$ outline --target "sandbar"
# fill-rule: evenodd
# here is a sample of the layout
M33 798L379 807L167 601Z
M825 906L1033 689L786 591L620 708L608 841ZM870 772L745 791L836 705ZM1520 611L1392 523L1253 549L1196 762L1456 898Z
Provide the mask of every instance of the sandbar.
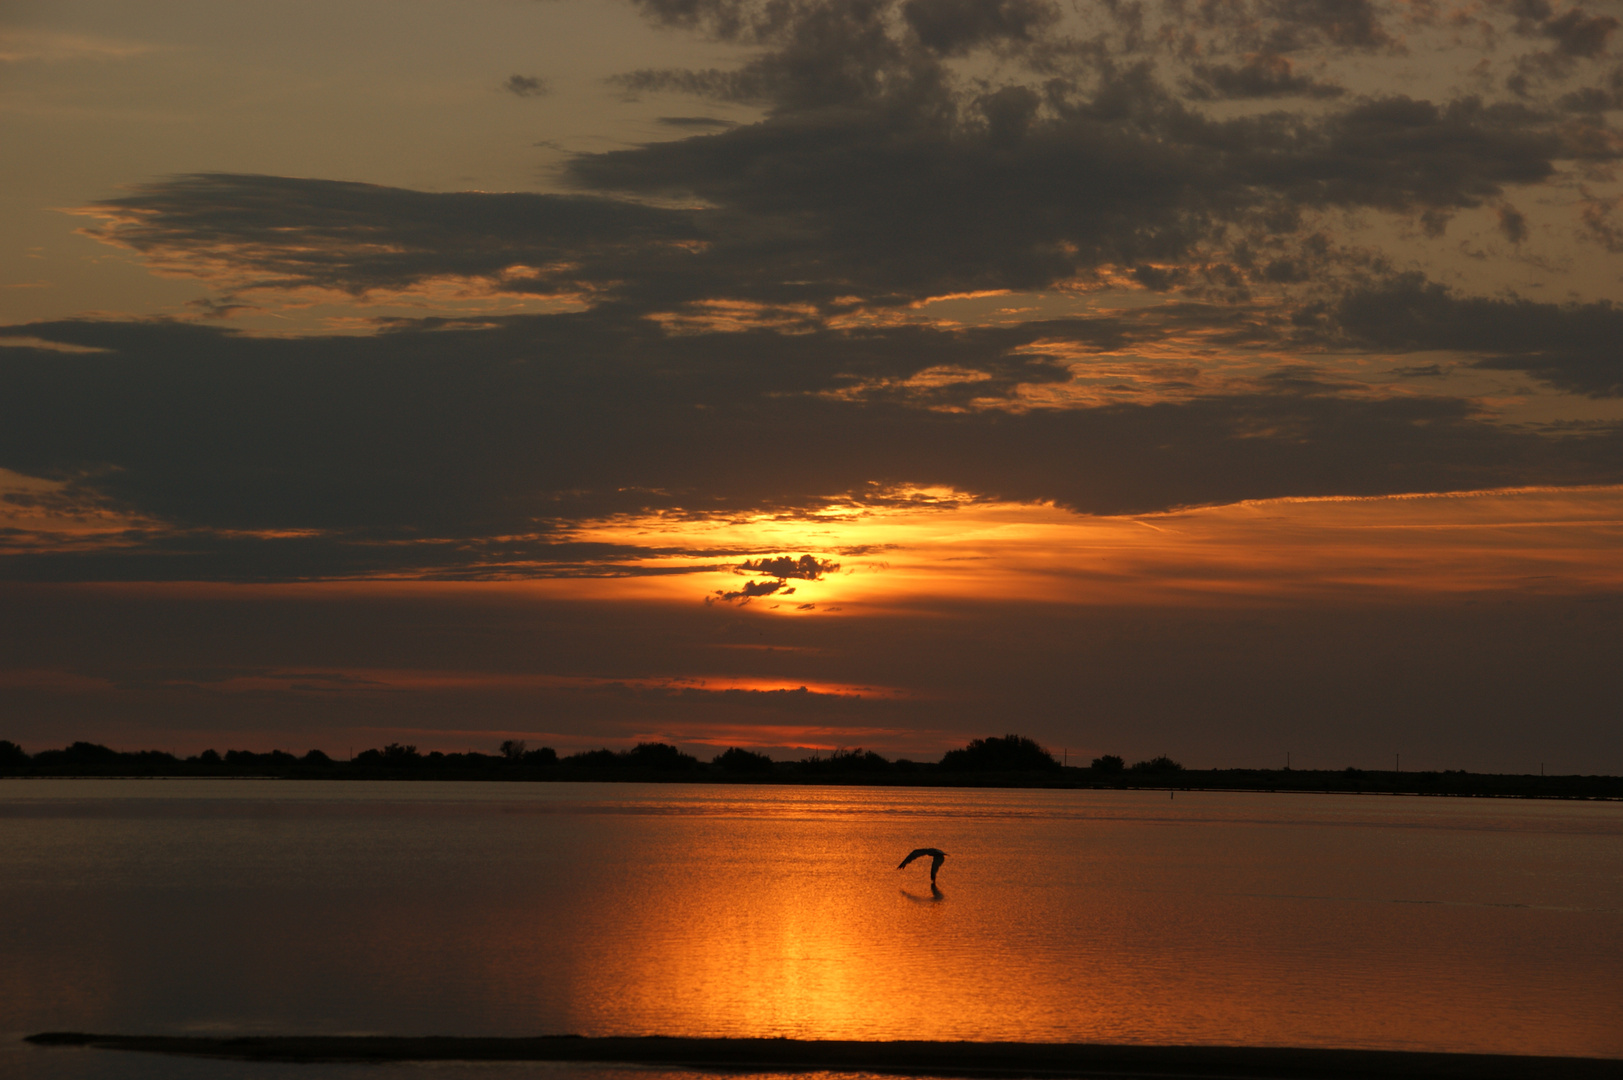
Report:
M255 1061L300 1062L523 1061L616 1063L737 1072L831 1071L918 1076L1011 1078L1228 1078L1232 1080L1405 1080L1555 1080L1620 1080L1623 1061L1612 1059L1337 1049L1205 1046L1153 1046L1065 1043L892 1041L884 1042L745 1038L585 1037L566 1035L526 1037L248 1036L233 1038L55 1032L28 1036L35 1045L85 1047Z

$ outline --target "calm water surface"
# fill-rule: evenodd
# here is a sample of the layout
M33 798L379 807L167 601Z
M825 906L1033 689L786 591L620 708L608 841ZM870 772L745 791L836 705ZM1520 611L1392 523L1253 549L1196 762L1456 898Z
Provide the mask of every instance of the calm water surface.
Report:
M1037 1040L1371 1047L1623 1057L1623 804L1268 794L600 785L138 780L0 781L0 1026L13 1035L34 1031L524 1034L548 1033ZM39 1076L133 1075L127 1056L14 1049L0 1058ZM254 1067L168 1061L156 1076L266 1076ZM895 871L903 853L927 844L951 853L932 896L926 863Z

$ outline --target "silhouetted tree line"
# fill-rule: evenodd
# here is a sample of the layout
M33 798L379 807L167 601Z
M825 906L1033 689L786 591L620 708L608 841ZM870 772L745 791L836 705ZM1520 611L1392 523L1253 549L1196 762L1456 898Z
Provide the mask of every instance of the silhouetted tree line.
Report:
M618 752L606 749L583 752L560 759L559 764L565 768L621 770L632 769L660 772L690 772L701 768L700 760L668 744L656 743L640 743L632 749Z
M1139 761L1128 767L1121 756L1113 755L1105 755L1092 760L1090 768L1102 774L1117 774L1126 770L1136 773L1175 773L1183 770L1183 764L1165 755L1151 759Z
M1058 771L1062 764L1049 752L1031 739L1010 733L1002 738L975 739L962 749L948 751L942 758L941 768L954 771Z
M706 763L670 744L646 741L626 750L596 749L560 757L552 747L529 748L524 741L505 740L494 754L421 752L416 745L395 743L363 751L345 762L314 749L300 756L284 751L208 750L185 758L159 750L122 752L84 741L30 755L14 742L0 739L0 775L217 776L256 775L343 779L633 780L1070 786L1095 787L1164 787L1283 791L1378 791L1434 794L1623 799L1623 778L1598 776L1482 775L1458 770L1401 773L1372 770L1188 770L1166 754L1127 765L1120 755L1096 756L1087 768L1064 768L1051 752L1026 736L1010 735L978 739L944 754L939 763L891 760L871 750L843 748L780 762L758 752L732 746Z
M306 774L343 773L352 775L449 771L507 774L518 772L620 774L643 773L822 779L839 777L876 778L884 775L932 772L966 773L1055 772L1061 768L1054 756L1028 737L1012 735L973 740L967 747L947 752L939 764L887 758L872 750L842 748L792 761L776 761L764 754L733 746L706 763L664 742L643 742L628 750L595 749L560 757L552 747L529 748L524 741L508 740L501 743L496 754L420 752L416 745L395 743L363 751L348 761L336 761L318 749L299 756L285 751L209 750L184 759L161 751L119 752L98 744L77 742L62 750L46 750L30 756L14 743L0 740L0 769L148 773L171 767L179 773L222 774L257 772Z

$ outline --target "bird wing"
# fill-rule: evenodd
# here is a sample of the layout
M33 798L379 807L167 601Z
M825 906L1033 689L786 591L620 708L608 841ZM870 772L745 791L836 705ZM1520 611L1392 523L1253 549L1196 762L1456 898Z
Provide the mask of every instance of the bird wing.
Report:
M904 868L915 859L931 854L933 849L928 849L922 848L914 850L907 855L897 867L899 869Z

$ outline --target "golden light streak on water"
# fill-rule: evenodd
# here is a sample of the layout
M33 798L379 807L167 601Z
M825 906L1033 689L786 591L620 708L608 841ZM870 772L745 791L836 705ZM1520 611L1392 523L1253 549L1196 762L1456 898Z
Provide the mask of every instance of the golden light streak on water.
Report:
M13 872L0 882L0 899L32 932L0 936L0 1008L19 1029L739 1036L1329 1046L1618 1056L1620 818L1609 804L1239 793L1081 792L617 785L42 781L0 793L0 828ZM924 843L950 853L934 895L924 867L895 868L902 853Z

